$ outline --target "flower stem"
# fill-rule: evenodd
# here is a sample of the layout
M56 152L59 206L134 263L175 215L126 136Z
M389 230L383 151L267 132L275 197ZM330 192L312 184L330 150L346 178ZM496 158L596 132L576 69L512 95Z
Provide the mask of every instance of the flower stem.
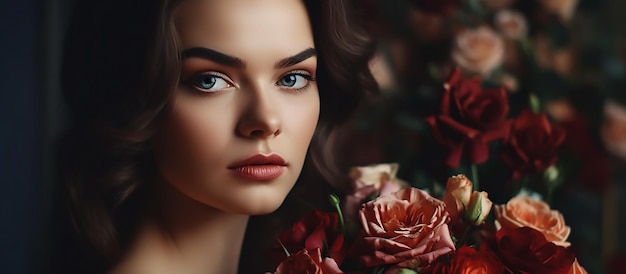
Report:
M475 191L479 191L480 187L479 189L478 171L478 168L476 164L472 164L471 167L472 176L473 190Z
M335 208L338 214L339 220L341 226L341 230L344 231L345 231L344 219L343 216L342 211L340 206L340 202L339 198L335 195L334 194L330 194L329 199L331 203Z

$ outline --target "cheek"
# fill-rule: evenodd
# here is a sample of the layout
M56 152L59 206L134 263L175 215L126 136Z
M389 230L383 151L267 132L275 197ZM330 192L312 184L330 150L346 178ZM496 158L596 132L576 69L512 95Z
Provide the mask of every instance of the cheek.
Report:
M227 141L223 133L230 132L228 129L230 120L227 113L220 114L220 119L217 119L210 107L202 107L191 104L177 104L174 108L166 124L163 129L157 144L156 153L161 168L164 172L173 173L168 175L178 177L193 174L197 171L216 164L217 159L211 155L219 155L220 149L224 147Z
M284 130L290 130L296 138L292 140L307 149L313 134L317 126L320 108L317 90L315 90L307 99L295 104L290 105L290 109L288 111L289 115L286 115L286 123L292 128Z

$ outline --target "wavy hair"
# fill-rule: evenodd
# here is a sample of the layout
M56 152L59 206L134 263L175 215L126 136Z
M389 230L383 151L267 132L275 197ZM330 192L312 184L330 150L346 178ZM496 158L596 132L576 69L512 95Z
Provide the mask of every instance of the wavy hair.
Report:
M76 1L65 42L61 83L69 114L69 125L58 145L58 185L56 225L62 236L57 238L67 257L54 258L55 270L64 269L63 273L76 272L93 273L105 271L118 261L129 244L135 230L149 186L156 173L152 154L153 138L163 119L169 114L170 101L180 73L180 51L173 15L180 0L92 0L88 1ZM309 150L308 161L322 174L329 176L335 174L334 165L329 159L325 141L334 128L347 119L356 108L364 94L375 91L376 84L367 66L375 48L373 41L362 26L348 0L304 0L311 22L318 59L317 81L320 95L320 119Z

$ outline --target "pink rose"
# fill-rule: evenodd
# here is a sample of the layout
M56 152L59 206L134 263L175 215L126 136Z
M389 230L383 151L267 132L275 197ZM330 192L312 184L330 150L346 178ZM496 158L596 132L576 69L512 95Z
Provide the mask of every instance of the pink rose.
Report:
M457 65L469 72L479 74L484 76L488 75L496 68L502 64L505 52L503 39L489 27L483 26L475 29L466 29L457 34L455 41L455 47L452 53L452 58Z
M424 191L414 188L408 188L386 196L382 196L365 204L360 211L360 215L364 234L364 244L367 248L366 253L359 257L366 267L393 264L398 267L412 268L428 265L438 257L455 250L447 224L449 218L443 202L432 197Z
M571 231L570 227L566 225L562 214L555 210L551 210L548 204L542 201L531 198L527 196L518 196L513 198L505 205L495 205L496 219L496 226L501 227L515 228L520 227L530 227L542 233L548 241L561 246L567 247L571 244L566 241Z
M273 274L290 274L294 273L309 274L340 274L344 273L339 268L336 262L331 258L326 258L322 259L320 249L316 248L310 252L304 249L295 254L291 254L287 259L280 263L276 270ZM270 272L266 272L266 274L271 274Z

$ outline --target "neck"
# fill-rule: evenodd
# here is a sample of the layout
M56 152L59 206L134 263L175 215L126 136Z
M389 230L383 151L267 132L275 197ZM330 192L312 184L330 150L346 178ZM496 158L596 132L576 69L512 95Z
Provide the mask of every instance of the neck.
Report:
M183 194L167 183L160 183L156 192L158 204L154 207L157 211L153 218L156 229L161 231L162 240L168 243L166 253L175 254L179 259L177 266L181 266L185 270L177 273L237 273L237 269L243 240L249 216L229 213L224 212L197 201Z

